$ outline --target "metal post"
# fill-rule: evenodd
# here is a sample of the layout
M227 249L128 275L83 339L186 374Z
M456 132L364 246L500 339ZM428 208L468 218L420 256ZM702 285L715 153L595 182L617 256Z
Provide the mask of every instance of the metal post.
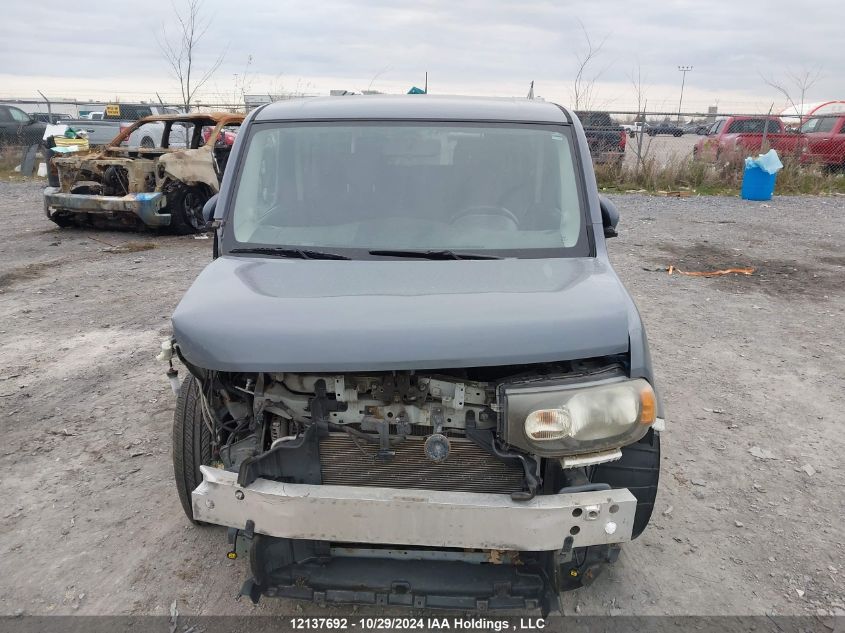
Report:
M645 131L645 127L647 107L647 100L645 100L643 104L642 119L640 122L640 128L639 133L637 136L637 148L638 168L641 168L643 164L642 148L643 140L643 135Z
M48 120L51 124L53 123L51 107L51 104L48 98L39 90L38 92L42 97L46 103L47 105L48 116Z
M681 119L682 106L683 94L685 83L685 79L686 73L693 70L693 66L679 65L678 69L682 74L682 83L680 97L679 102L678 119L679 123Z

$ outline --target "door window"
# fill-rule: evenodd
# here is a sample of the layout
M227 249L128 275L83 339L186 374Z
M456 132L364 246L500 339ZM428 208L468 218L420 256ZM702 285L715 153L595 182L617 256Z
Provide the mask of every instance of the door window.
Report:
M16 108L10 107L9 112L13 120L19 123L30 123L30 117L25 113L23 111Z

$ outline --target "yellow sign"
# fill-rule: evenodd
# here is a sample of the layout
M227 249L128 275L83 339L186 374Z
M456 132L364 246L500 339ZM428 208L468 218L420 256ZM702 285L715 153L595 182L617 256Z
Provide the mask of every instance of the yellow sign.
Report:
M115 104L111 104L106 106L106 110L105 112L106 116L113 117L120 117L120 106Z

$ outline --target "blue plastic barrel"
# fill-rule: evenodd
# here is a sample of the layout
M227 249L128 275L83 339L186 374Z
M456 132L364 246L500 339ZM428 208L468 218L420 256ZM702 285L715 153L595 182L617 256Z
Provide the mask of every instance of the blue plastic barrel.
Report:
M742 184L741 193L742 199L760 201L771 200L775 186L777 174L770 174L762 169L757 164L749 167L745 167Z

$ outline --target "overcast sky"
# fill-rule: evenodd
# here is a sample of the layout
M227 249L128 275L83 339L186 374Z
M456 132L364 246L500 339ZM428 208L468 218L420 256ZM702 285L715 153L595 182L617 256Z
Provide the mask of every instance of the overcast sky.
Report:
M323 94L334 88L404 92L413 85L421 85L428 70L430 92L524 96L532 79L537 95L569 105L577 55L586 48L579 19L595 42L606 42L587 75L598 75L593 106L629 110L637 105L630 77L640 67L649 110L677 110L681 79L678 64L692 65L684 96L684 110L702 110L717 104L721 111L780 108L785 100L761 80L760 72L786 81L787 71L820 70L822 76L809 92L808 101L845 99L845 26L842 0L819 0L805 4L781 0L704 1L668 0L659 3L630 0L551 2L532 0L419 0L411 3L398 0L239 0L205 0L204 13L210 25L200 46L199 69L206 67L225 49L225 61L203 91L202 99L232 100L235 74L243 74L251 54L246 83L252 93L284 90ZM163 25L174 26L170 1L90 3L61 0L4 0L0 30L0 97L30 97L41 91L52 97L120 99L155 98L156 91L167 100L177 100L178 87L162 58L156 39Z

